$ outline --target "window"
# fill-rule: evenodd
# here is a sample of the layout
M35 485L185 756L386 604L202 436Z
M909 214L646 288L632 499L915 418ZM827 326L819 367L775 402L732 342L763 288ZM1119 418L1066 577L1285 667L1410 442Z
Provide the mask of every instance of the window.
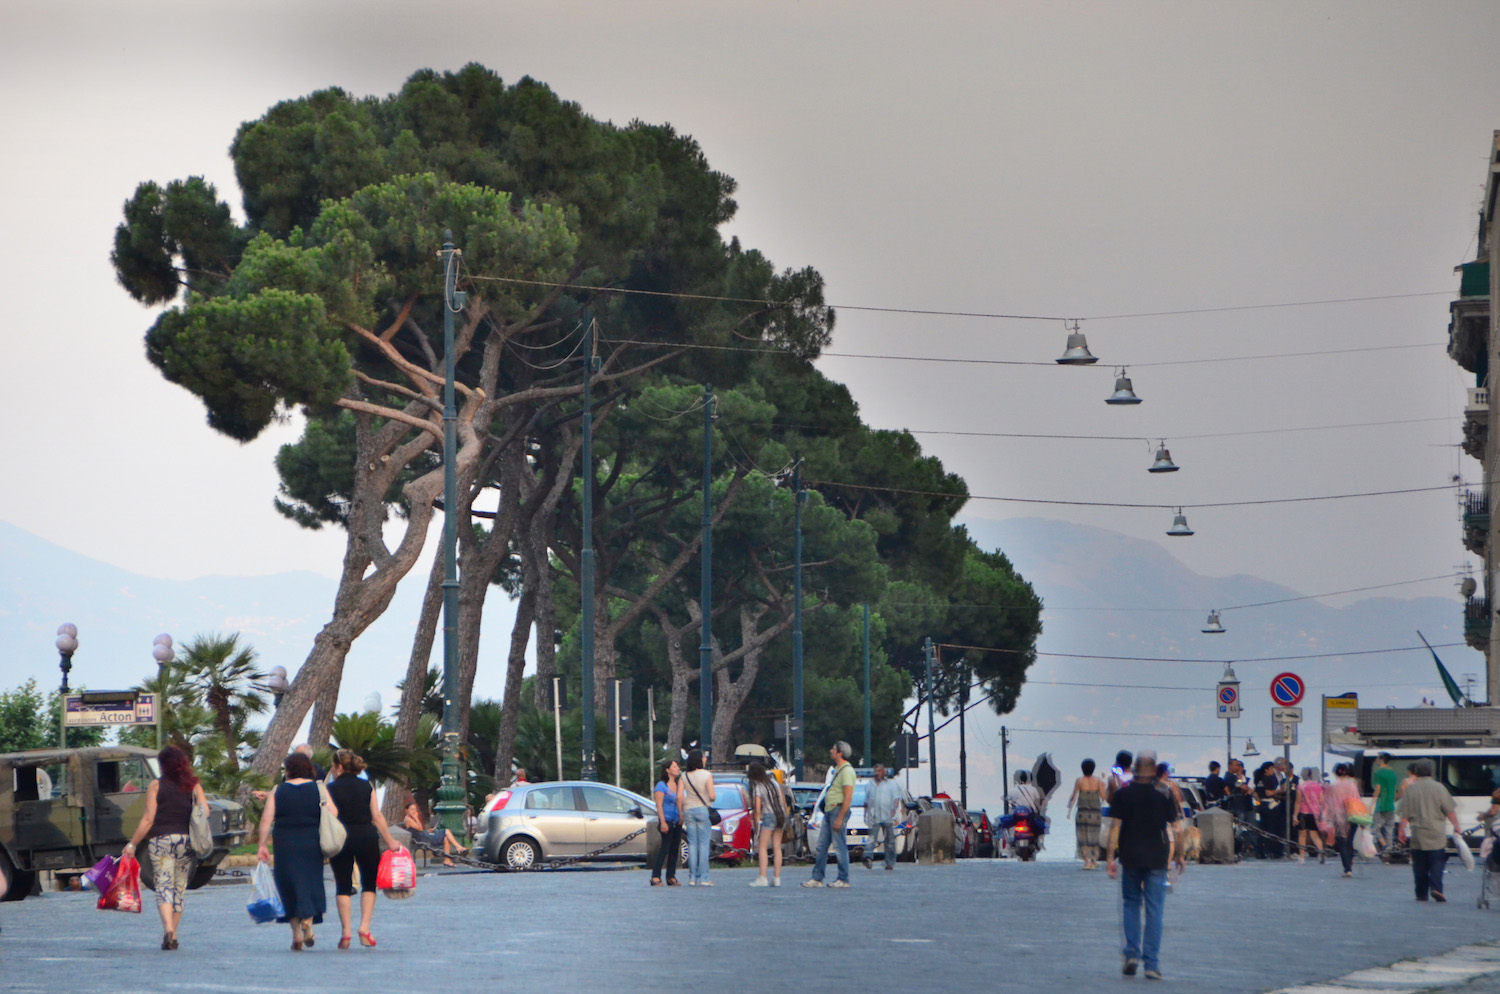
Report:
M715 783L715 796L711 803L714 808L721 811L732 811L744 809L748 806L740 785L729 783Z
M535 788L528 792L525 806L529 809L578 811L573 787L569 786L553 787Z
M592 812L615 813L627 813L637 806L636 802L624 795L600 786L583 786L582 790L586 810Z
M107 794L144 791L154 778L152 771L148 768L143 758L132 757L116 761L100 762L97 766L97 782L99 794Z
M1447 756L1442 759L1441 782L1456 796L1487 797L1500 787L1500 755L1475 755L1471 756Z

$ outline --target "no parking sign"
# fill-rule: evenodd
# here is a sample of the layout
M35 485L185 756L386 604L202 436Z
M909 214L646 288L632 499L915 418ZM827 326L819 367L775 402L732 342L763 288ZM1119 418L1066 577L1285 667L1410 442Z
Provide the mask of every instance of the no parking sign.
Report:
M1270 692L1273 702L1282 707L1293 707L1301 701L1305 691L1305 685L1299 676L1290 672L1284 672L1273 678L1270 687Z
M1225 719L1231 719L1240 717L1239 685L1238 681L1225 681L1218 684L1216 692L1216 701L1217 717Z

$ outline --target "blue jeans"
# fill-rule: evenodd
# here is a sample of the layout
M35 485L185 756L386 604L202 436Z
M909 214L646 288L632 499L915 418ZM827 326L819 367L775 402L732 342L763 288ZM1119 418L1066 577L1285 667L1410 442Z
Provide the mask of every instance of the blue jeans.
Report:
M846 823L836 831L831 827L837 811L825 813L820 827L812 879L820 882L824 880L828 853L830 845L835 845L838 865L837 880L847 883L849 879L849 855L847 846Z
M1167 874L1166 869L1134 869L1121 866L1121 879L1123 903L1124 956L1131 959L1142 959L1146 970L1158 970L1163 924L1165 889ZM1145 908L1144 932L1142 926L1141 913L1143 903Z
M687 810L684 824L689 845L689 877L691 883L700 883L708 879L711 833L708 807L699 806Z
M1447 858L1446 849L1424 850L1414 848L1410 850L1410 858L1414 877L1416 900L1426 901L1431 891L1443 894L1443 876Z
M896 859L896 847L894 825L893 821L881 821L869 826L869 834L867 839L865 853L867 858L873 858L878 840L883 838L884 844L884 862L887 867L893 867Z

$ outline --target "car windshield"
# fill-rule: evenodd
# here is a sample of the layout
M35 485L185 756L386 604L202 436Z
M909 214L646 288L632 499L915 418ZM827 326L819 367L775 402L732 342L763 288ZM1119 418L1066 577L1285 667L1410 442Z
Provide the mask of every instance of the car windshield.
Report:
M715 783L715 796L712 802L714 808L722 811L727 810L738 810L747 807L741 787L737 784L723 783Z
M1441 773L1442 781L1452 794L1459 796L1488 796L1500 786L1500 755L1470 755L1466 756L1442 756Z

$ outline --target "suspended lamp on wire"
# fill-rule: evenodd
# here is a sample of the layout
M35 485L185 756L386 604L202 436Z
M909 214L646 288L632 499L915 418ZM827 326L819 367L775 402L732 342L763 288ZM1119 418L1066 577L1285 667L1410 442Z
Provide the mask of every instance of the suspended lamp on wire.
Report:
M1247 757L1251 757L1259 755L1259 751L1255 746L1252 739L1247 738L1245 748L1242 754Z
M1207 621L1201 632L1207 634L1224 634L1227 630L1220 621L1220 613L1216 610L1210 610Z
M1127 376L1125 367L1120 367L1117 373L1114 393L1109 397L1105 399L1105 403L1113 405L1133 405L1141 403L1141 399L1134 393L1131 379Z
M1079 332L1079 323L1075 321L1069 326L1065 324L1069 331L1066 350L1063 355L1056 360L1057 364L1083 365L1096 363L1098 359L1089 352L1085 335Z
M1180 536L1182 537L1191 536L1196 533L1189 526L1186 518L1181 507L1179 507L1173 521L1172 525L1165 533L1170 536Z
M1157 473L1176 472L1180 468L1172 462L1169 450L1165 446L1164 440L1161 440L1159 447L1156 451L1154 463L1148 468L1148 472Z

